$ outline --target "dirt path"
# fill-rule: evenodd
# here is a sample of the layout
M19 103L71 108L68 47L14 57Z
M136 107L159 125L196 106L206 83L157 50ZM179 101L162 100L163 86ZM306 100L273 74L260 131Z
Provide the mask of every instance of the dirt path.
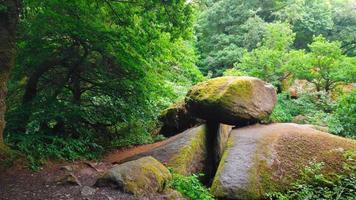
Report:
M141 145L134 147L126 149L120 149L107 154L103 159L104 162L113 163L118 163L123 160L125 159L141 153L149 151L156 148L164 145L176 139L180 135L176 135L174 136L169 138L165 140L151 144Z
M0 200L67 200L85 200L127 200L138 199L131 195L123 193L113 188L97 188L93 186L96 180L101 174L115 163L140 153L146 152L163 145L175 139L177 135L166 140L151 144L141 145L126 149L117 150L109 153L98 162L94 161L60 162L50 162L39 172L32 172L25 168L21 167L22 163L4 171L0 171ZM166 199L163 195L145 199ZM77 182L71 184L72 181Z

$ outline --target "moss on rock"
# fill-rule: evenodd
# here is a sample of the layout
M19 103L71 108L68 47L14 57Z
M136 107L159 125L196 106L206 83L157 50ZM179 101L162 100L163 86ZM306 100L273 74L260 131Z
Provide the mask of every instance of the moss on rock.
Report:
M162 124L162 126L160 129L160 134L165 135L163 136L169 137L175 135L196 125L199 123L199 120L194 117L187 111L186 106L184 101L178 101L170 106L170 107L162 111L161 115L159 116L159 120Z
M96 186L100 186L115 185L121 190L125 192L133 194L139 196L150 196L158 192L163 192L167 188L168 184L172 177L168 169L162 164L158 161L152 157L148 156L132 161L127 162L109 169L102 177L97 180Z
M347 151L356 151L356 141L351 139L347 139L316 130L306 126L294 124L272 124L270 125L256 125L233 130L229 139L229 145L222 159L211 189L213 194L218 198L237 199L261 199L267 192L279 192L287 190L300 176L304 168L309 165L311 161L324 163L324 167L322 172L325 176L332 177L334 173L349 173L343 169L343 163L348 162L343 155Z
M225 148L227 140L232 128L232 126L222 124L212 127L204 124L199 126L191 128L169 139L170 141L163 145L150 151L139 154L136 155L123 161L124 162L137 159L146 156L151 156L165 164L167 166L171 168L177 173L187 176L197 173L203 173L208 176L211 171L216 170L213 168L207 168L207 163L210 163L216 167L217 161L215 160L219 160ZM210 179L211 177L205 177Z
M172 168L175 172L184 175L189 175L196 171L197 169L201 169L204 168L204 159L205 161L207 155L206 144L206 132L207 134L206 126L200 126L196 131L193 138L189 141L189 143L180 149L177 154L173 155L169 160L167 164L167 166Z
M220 177L224 168L224 162L229 155L229 151L224 151L224 152L221 158L220 163L217 170L211 186L210 190L214 195L215 196L226 196L227 194L223 189L221 186L222 184L220 181L219 177ZM233 145L233 140L228 140L227 144L226 145L226 149L228 149L232 147Z
M192 87L190 91L189 91L185 100L186 101L188 110L198 117L206 120L219 122L234 125L239 125L251 123L261 120L269 115L272 111L276 102L276 93L272 85L268 84L257 78L244 76L239 77L229 76L214 78L198 84Z

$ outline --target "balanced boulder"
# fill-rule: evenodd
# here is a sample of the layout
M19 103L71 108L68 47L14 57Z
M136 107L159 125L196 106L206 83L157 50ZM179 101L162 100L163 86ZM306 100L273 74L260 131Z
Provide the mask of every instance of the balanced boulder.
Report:
M158 192L162 192L166 188L168 184L171 179L171 175L168 169L162 164L158 161L152 157L148 156L135 160L124 163L120 165L115 166L107 171L102 177L98 179L95 185L98 186L104 186L113 185L117 187L121 190L125 192L133 194L139 196L149 196Z
M345 152L350 151L356 151L356 140L343 138L319 131L304 125L300 125L289 123L285 124L256 125L235 129L230 134L227 148L225 151L212 184L211 191L215 197L223 199L262 199L267 192L280 192L284 191L294 182L299 178L302 170L312 162L317 163L325 163L322 172L326 177L336 172L339 173L344 172L343 165L346 160L344 156Z
M244 76L237 77L235 76L223 76L225 77L214 78L198 84L192 87L188 93L185 100L186 101L188 110L193 113L197 117L210 121L214 121L226 124L235 125L243 125L255 123L267 117L272 112L277 100L276 92L272 85L268 84L257 78Z

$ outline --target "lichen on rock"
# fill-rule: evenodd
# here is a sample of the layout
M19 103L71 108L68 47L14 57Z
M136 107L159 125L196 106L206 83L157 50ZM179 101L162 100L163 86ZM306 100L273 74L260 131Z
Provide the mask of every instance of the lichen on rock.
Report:
M170 106L170 107L162 111L162 112L159 117L159 121L162 123L162 127L160 129L160 134L165 135L163 136L169 137L175 135L196 125L200 122L197 118L193 117L192 114L187 111L186 106L184 101L178 101Z
M214 78L198 84L192 87L188 93L185 100L187 104L188 111L197 117L210 121L214 121L232 125L244 125L258 122L267 117L272 112L276 102L276 92L272 85L268 84L257 78L245 76L238 77L230 76L223 76L225 77Z
M149 196L158 192L163 192L167 188L168 184L172 177L169 171L165 166L152 157L148 156L135 160L131 161L115 166L107 171L102 177L98 179L95 185L98 186L108 186L112 185L117 187L121 190L125 192L133 194L139 196Z
M216 157L220 159L232 127L228 125L220 124L212 130L209 126L204 124L199 126L191 128L177 135L174 140L172 140L164 145L147 152L142 153L123 161L134 160L146 156L151 156L165 164L167 166L173 169L175 173L178 173L182 175L191 175L195 173L206 173L208 160L212 157Z
M307 126L288 123L283 124L256 125L235 129L231 132L227 147L219 166L211 188L213 195L218 198L235 199L262 199L267 192L281 192L287 190L299 177L301 172L311 161L316 162L324 162L324 167L322 173L326 176L332 176L335 172L340 173L346 173L343 169L343 163L346 162L343 153L349 150L356 151L356 140L343 138L319 131Z
M206 126L202 126L197 128L194 134L194 137L192 137L188 144L179 149L177 153L172 156L167 163L167 166L172 168L175 172L184 175L189 175L193 172L201 171L204 167L204 161L207 155L206 144Z

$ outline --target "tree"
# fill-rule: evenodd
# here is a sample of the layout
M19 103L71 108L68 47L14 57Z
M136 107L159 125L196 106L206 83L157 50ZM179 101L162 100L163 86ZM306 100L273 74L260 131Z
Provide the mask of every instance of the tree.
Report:
M206 74L210 73L214 76L218 76L222 74L225 69L232 68L234 63L238 62L241 58L246 48L250 50L255 47L261 42L262 34L264 30L264 19L270 20L272 11L276 6L276 1L268 0L270 1L253 0L249 1L237 0L222 0L215 3L210 7L204 11L198 20L196 28L197 36L197 47L200 54L201 58L198 64L199 68Z
M2 0L0 3L0 153L5 150L5 147L3 139L3 133L5 126L5 119L4 119L6 108L5 100L7 91L7 87L6 84L9 78L10 69L11 69L14 63L15 57L15 52L16 30L20 9L20 0Z
M286 23L276 22L278 23L271 23L267 25L262 44L263 45L251 51L252 52L247 52L242 56L241 62L235 63L235 68L239 71L244 71L249 75L258 77L277 86L280 91L281 89L282 81L290 75L285 72L286 64L290 65L292 63L288 63L288 55L290 48L293 43L295 35L292 31L290 25Z
M277 19L290 23L294 32L296 33L295 48L301 49L306 48L308 44L312 41L314 35L321 35L319 34L327 35L333 28L334 22L333 24L331 5L329 1L319 0L292 0L286 2L284 7L274 13L277 17Z
M193 5L187 4L184 0L174 1L143 1L70 0L32 1L24 1L24 11L19 25L18 44L18 59L10 79L8 101L10 108L7 113L8 124L6 131L10 143L17 144L22 142L28 145L33 138L44 146L63 141L71 152L70 156L81 156L89 152L100 152L104 147L120 145L118 141L132 132L136 137L132 143L152 141L149 133L154 127L154 121L161 109L172 102L192 84L200 80L201 75L195 65L196 57L191 43L192 35ZM57 148L65 144L59 144Z
M291 69L297 78L304 79L308 80L315 85L317 91L324 91L329 92L334 89L337 85L341 83L345 83L355 81L355 77L353 76L356 72L355 57L348 57L343 55L340 42L336 41L332 42L327 41L323 36L314 37L313 42L309 45L310 53L307 54L307 65L302 65L296 66Z
M354 4L355 6L355 0L331 0L332 10L332 14L334 26L331 32L326 37L331 40L337 40L342 42L341 47L344 53L350 56L356 56L356 14Z
M199 68L206 74L210 73L214 76L220 76L227 69L232 68L234 63L240 62L243 56L245 49L249 51L259 46L265 28L265 24L279 21L289 23L291 28L296 35L293 46L298 49L308 49L307 45L311 43L314 35L322 35L328 39L333 40L338 40L342 42L342 48L345 53L351 56L355 54L356 46L355 32L356 16L354 10L354 0L263 0L251 0L247 1L237 0L220 0L208 6L199 18L196 26L197 38L197 48L200 54Z

